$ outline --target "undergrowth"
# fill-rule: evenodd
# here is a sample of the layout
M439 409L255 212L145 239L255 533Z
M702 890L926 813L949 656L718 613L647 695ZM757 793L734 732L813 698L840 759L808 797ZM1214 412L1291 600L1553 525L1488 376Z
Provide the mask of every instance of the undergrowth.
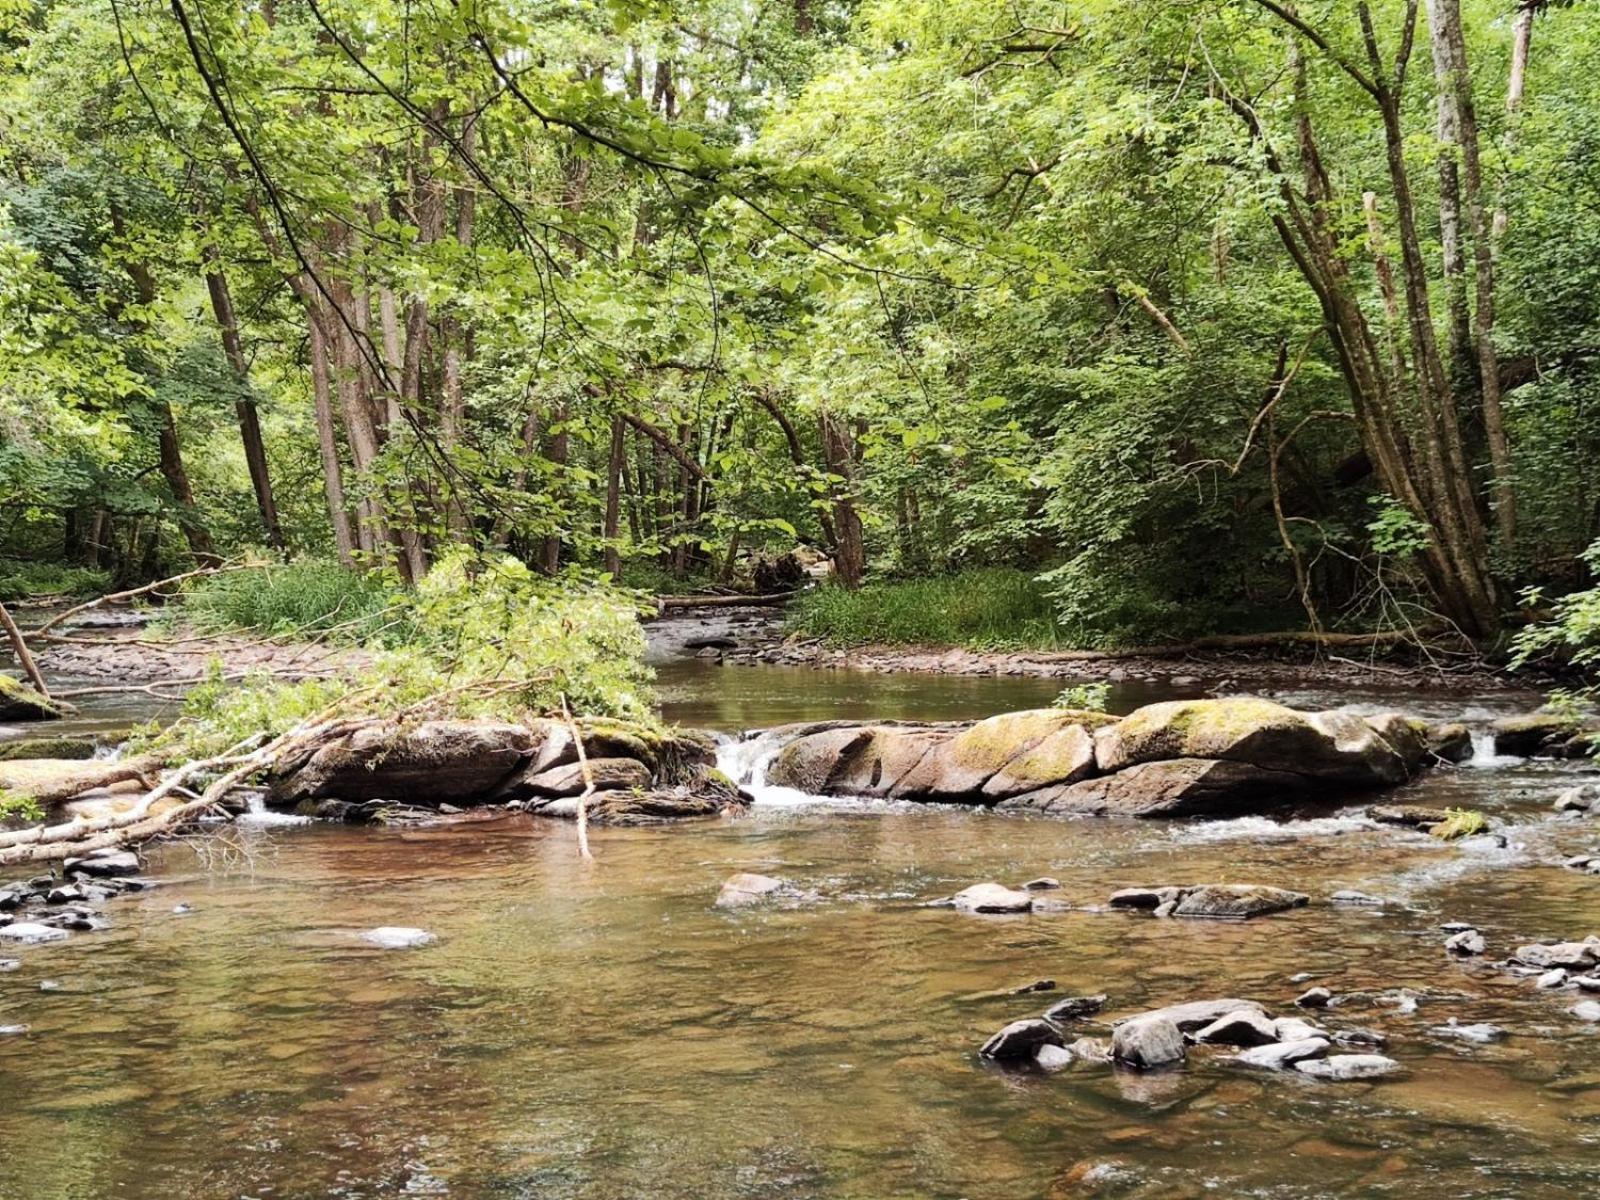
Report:
M400 592L378 572L360 573L327 561L305 560L294 563L258 566L195 578L185 585L182 615L198 631L248 630L282 636L330 634L332 639L357 644L380 638L390 645L409 639Z
M83 567L6 558L0 560L0 602L11 602L39 596L58 596L76 597L102 594L111 588L111 578L109 572Z
M1044 590L1027 572L1008 568L984 568L942 577L873 583L853 592L833 585L800 595L790 609L790 625L797 631L841 645L870 644L960 646L976 649L1051 648L1061 646L1061 633Z

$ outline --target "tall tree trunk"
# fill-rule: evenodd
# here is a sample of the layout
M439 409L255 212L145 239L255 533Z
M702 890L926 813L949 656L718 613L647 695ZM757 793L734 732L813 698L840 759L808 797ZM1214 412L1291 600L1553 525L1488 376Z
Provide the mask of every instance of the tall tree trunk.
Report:
M1516 509L1509 441L1505 425L1500 388L1498 355L1493 339L1495 320L1494 258L1489 216L1484 203L1480 142L1459 0L1432 0L1434 13L1450 46L1450 80L1460 141L1468 216L1472 231L1474 256L1475 298L1472 330L1480 383L1483 419L1493 473L1494 517L1502 549L1508 556L1515 552Z
M1431 47L1436 84L1437 133L1439 144L1439 212L1442 267L1448 315L1447 334L1447 356L1453 381L1467 380L1475 370L1461 216L1461 195L1458 160L1461 140L1453 81L1456 73L1453 47L1446 29L1435 13L1441 0L1427 0Z
M556 405L553 411L551 423L554 429L548 453L548 460L555 465L557 489L560 494L565 494L565 469L569 460L570 442L566 426L569 414L567 405L563 402ZM541 566L547 574L554 575L560 570L562 547L562 538L559 532L548 534L544 541L541 556Z
M335 425L330 356L320 322L314 315L309 321L310 339L310 363L313 386L314 408L326 499L340 564L353 568L355 544L343 486L342 467Z
M824 411L820 416L821 441L827 467L832 477L832 518L836 533L835 575L846 589L854 590L860 587L865 573L865 549L863 531L855 496L856 470L853 439L842 420Z
M1516 148L1519 123L1524 97L1535 17L1546 8L1547 0L1520 0L1513 26L1513 41L1505 105L1507 124L1503 144L1505 158L1509 160ZM1492 236L1496 244L1503 237L1508 221L1505 194L1509 182L1503 175L1498 188L1499 196L1492 222Z
M240 390L235 407L248 469L267 543L281 552L285 545L270 478L257 407L250 390L249 377L230 289L215 247L208 244L204 253L206 265L205 280L214 315L218 325L225 356L237 380Z
M611 434L608 459L606 498L603 529L605 570L615 582L619 577L621 568L620 542L620 518L622 478L625 467L625 425L620 414L613 414L611 421Z

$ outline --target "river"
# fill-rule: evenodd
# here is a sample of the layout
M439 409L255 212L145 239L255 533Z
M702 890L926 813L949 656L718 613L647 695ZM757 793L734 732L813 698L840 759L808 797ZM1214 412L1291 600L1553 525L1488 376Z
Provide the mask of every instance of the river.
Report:
M764 795L748 818L675 829L594 829L594 864L576 858L570 825L529 820L492 831L247 827L154 850L155 890L111 903L111 930L12 952L22 965L0 976L0 1024L30 1027L0 1041L0 1199L440 1196L684 1200L1246 1196L1563 1197L1600 1191L1600 1039L1565 1011L1576 998L1443 953L1440 923L1467 919L1482 928L1493 960L1524 940L1600 932L1600 880L1558 865L1595 838L1590 823L1554 817L1549 802L1580 768L1480 756L1474 764L1432 775L1397 798L1484 808L1508 835L1452 845L1366 821L1359 806L1306 808L1284 819L1165 823L1075 820ZM1107 1016L1194 998L1243 995L1282 1013L1311 981L1345 999L1325 1020L1383 1030L1406 1075L1380 1084L1334 1084L1244 1070L1203 1052L1178 1071L1144 1074L1080 1065L1050 1076L985 1067L974 1050L996 1028L1065 994L1107 992ZM1047 703L1062 681L825 673L675 659L661 665L667 715L728 732L816 716L963 717ZM1081 911L988 918L917 904L988 878L1013 883L1044 873L1060 879L1062 897L1089 906L1124 884L1226 880L1285 885L1313 894L1311 907L1236 925ZM1478 720L1528 706L1528 696L1308 689L1294 703L1354 702ZM783 875L809 893L801 903L728 912L711 907L721 880L740 869ZM424 926L437 940L417 950L379 951L358 936L377 925ZM1145 679L1117 686L1114 709L1207 687ZM1478 1045L1438 1031L1452 1019L1503 1026L1505 1039ZM1386 897L1379 909L1325 904L1342 887ZM1039 979L1055 980L1055 995L982 996ZM126 698L88 713L91 722L138 715Z

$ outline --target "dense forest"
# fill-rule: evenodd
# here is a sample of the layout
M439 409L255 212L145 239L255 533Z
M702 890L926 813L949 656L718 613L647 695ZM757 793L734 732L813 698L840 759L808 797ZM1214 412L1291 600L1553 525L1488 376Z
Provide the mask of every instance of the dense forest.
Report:
M977 589L1010 567L1055 641L1094 646L1250 630L1454 630L1492 643L1528 601L1586 586L1583 552L1600 534L1600 76L1600 11L1560 0L1085 0L1069 3L580 0L516 5L335 0L9 0L0 14L0 542L10 592L133 583L243 554L322 558L413 583L452 545L513 554L535 571L668 591L745 578L754 559L809 544L829 557L838 588L981 569Z

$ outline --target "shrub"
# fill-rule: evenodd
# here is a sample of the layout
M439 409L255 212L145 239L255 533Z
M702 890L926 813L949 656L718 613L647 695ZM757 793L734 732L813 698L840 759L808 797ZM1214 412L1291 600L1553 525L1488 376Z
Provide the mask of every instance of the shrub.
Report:
M105 593L111 589L111 579L108 572L87 568L12 559L0 560L0 602L10 602L37 596L91 596Z
M307 560L284 565L267 565L196 578L185 587L184 615L199 630L249 629L275 635L313 634L336 631L344 641L357 642L369 640L398 616L399 595L378 573L361 573L327 561Z

